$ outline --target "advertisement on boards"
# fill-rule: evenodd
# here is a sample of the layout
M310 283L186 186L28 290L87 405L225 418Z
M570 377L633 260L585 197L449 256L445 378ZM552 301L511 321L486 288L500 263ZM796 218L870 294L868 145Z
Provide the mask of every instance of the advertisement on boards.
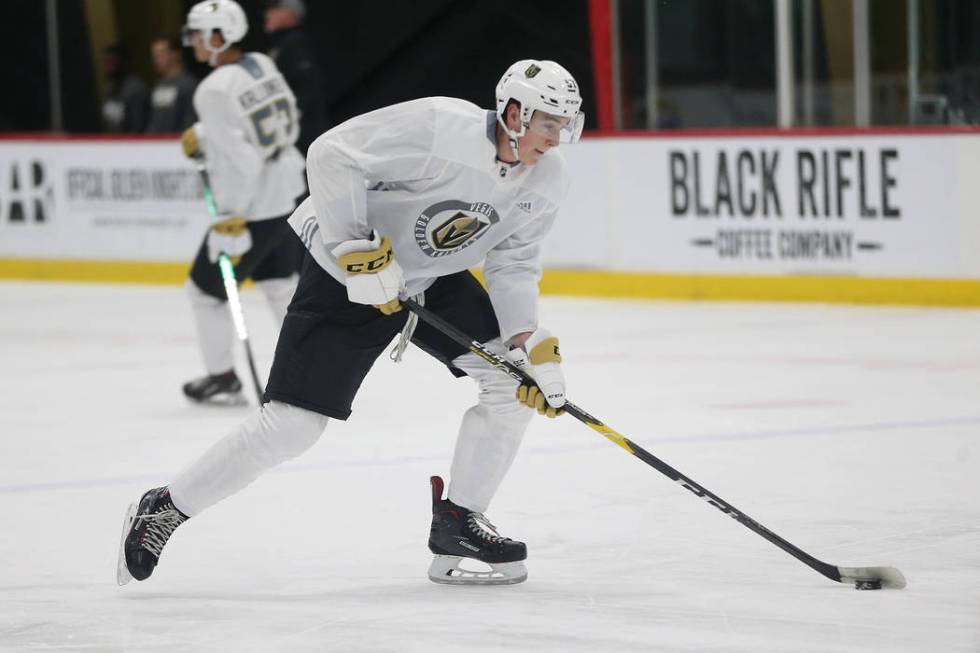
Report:
M209 223L196 171L181 154L177 142L87 141L73 142L5 142L0 145L0 257L174 261L189 260Z
M608 270L672 273L889 276L968 278L980 276L978 221L980 198L975 180L980 170L980 136L861 136L830 137L630 138L591 139L563 150L575 178L565 212L556 226L557 242L546 250L552 267L574 267L577 263Z
M559 148L568 163L572 185L555 225L542 247L545 268L671 274L888 277L977 279L980 275L980 134L871 134L655 136L590 138ZM57 141L0 140L0 258L170 262L189 262L210 223L194 167L182 156L177 141L86 140Z

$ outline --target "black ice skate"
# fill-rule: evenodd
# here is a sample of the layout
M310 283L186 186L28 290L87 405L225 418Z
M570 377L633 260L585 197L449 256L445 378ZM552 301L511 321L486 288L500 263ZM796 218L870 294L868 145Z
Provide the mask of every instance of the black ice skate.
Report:
M438 583L480 585L514 584L526 581L527 573L524 561L526 557L526 547L524 543L500 536L483 514L471 511L442 498L444 483L440 477L434 475L431 479L433 510L433 515L428 546L435 555L428 572L430 580ZM461 568L460 563L465 560L478 561L489 567L488 571L477 571Z
M133 579L144 580L150 576L157 564L163 548L174 530L189 518L174 507L167 486L148 490L142 497L139 504L131 504L125 517L118 558L117 581L119 585L124 585Z
M223 373L200 377L184 384L182 389L186 397L196 402L235 405L247 404L242 393L242 385L233 369Z

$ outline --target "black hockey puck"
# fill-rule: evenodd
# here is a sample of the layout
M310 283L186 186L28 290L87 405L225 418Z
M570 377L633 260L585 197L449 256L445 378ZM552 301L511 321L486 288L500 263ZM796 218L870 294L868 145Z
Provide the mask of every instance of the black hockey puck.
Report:
M860 590L878 590L882 588L882 584L880 580L859 580L855 582L855 589Z

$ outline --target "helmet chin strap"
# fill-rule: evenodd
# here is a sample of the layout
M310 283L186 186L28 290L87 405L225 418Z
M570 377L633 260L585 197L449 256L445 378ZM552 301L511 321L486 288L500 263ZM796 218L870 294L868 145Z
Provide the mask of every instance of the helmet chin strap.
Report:
M514 155L518 162L520 161L520 157L519 146L517 138L513 135L516 133L511 131L508 135L508 142Z
M517 161L520 162L520 156L518 140L526 134L527 124L521 122L521 131L518 132L507 127L502 118L498 112L497 121L502 127L505 133L508 137L508 143Z
M208 61L211 67L217 67L217 57L229 48L231 44L226 42L219 48L215 49L210 46L211 35L215 32L211 31L208 35L208 37L205 41L202 36L202 42L206 50L210 51L210 55Z

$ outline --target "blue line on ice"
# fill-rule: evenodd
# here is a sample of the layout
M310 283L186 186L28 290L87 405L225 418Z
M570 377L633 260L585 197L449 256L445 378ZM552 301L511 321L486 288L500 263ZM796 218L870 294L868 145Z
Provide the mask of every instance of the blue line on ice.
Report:
M780 429L739 433L655 437L642 440L623 433L639 445L648 448L654 444L694 444L723 441L729 442L798 437L807 437L862 432L875 432L893 430L909 430L976 425L980 424L980 417L963 417L940 420L925 420L898 422L884 422L798 429ZM0 485L0 494L10 494L72 489L90 489L141 483L163 483L161 475L157 473L121 477L38 483ZM381 466L398 464L437 461L445 458L444 454L437 455L403 456L387 458L351 459L315 464L288 463L269 473L303 473L328 469ZM609 444L598 440L588 445L544 447L528 447L523 450L523 455L551 455L603 448Z

